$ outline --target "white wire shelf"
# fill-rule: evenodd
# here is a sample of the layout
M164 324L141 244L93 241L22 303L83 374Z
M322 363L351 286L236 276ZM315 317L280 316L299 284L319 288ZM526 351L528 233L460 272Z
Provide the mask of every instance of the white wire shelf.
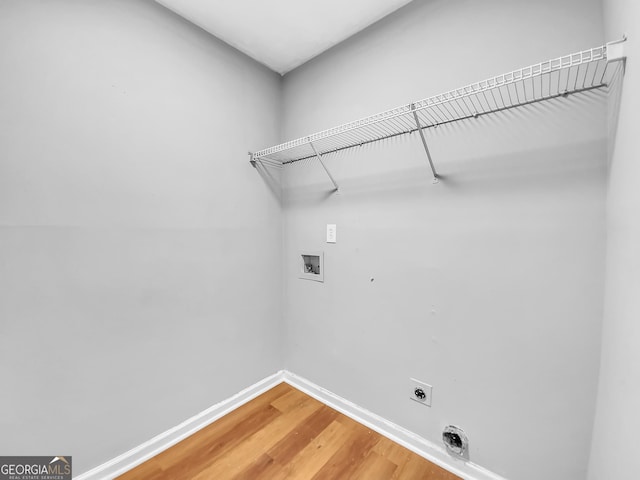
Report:
M305 159L317 157L322 164L322 156L347 149L386 139L419 131L435 178L437 175L422 132L425 129L569 95L607 87L617 73L619 68L612 68L611 63L624 59L622 40L539 63L421 100L258 151L250 154L253 166L257 162L270 167L278 167ZM332 182L337 185L327 170Z

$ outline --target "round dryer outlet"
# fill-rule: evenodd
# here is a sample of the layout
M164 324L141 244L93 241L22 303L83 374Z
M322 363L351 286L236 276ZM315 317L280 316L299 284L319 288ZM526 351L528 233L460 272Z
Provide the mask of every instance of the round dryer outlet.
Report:
M468 450L468 438L462 429L453 425L449 425L444 428L442 436L443 440L448 452L459 457L466 457Z

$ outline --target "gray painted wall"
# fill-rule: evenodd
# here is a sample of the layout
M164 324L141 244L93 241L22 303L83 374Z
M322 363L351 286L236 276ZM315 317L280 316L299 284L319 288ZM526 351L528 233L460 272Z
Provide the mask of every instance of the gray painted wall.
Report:
M638 128L640 121L640 80L638 70L638 54L640 50L640 4L632 0L604 0L605 30L610 38L620 38L624 32L629 36L625 47L628 60L620 97L614 95L610 110L611 150L612 154L608 187L607 224L607 261L605 307L598 401L588 479L593 480L606 480L610 479L631 480L637 478L640 470L640 458L637 453L640 418L638 407L640 403L640 314L640 193L638 186L640 175Z
M446 181L433 187L418 136L398 138L327 158L327 164L342 187L339 194L330 194L330 182L316 162L301 162L287 168L285 176L285 271L287 368L437 443L446 423L461 425L471 438L471 460L512 480L585 479L594 411L602 318L605 235L606 97L596 93L442 127L427 134L433 156ZM292 138L539 61L603 43L601 4L596 1L418 1L284 77L284 138ZM325 284L297 279L298 252L305 249L325 251ZM434 384L432 409L407 399L409 376ZM326 223L337 223L337 245L324 243Z
M72 453L78 474L141 443L281 368L281 290L280 279L282 234L280 204L267 183L248 166L246 152L278 141L280 78L151 1L3 0L0 4L0 350L0 451L3 455Z
M79 473L145 441L283 366L438 443L444 424L459 423L471 437L471 460L515 480L584 478L594 409L604 279L606 102L600 93L514 111L427 132L432 152L445 181L432 187L418 137L400 138L327 159L342 188L336 196L318 164L306 162L287 169L283 240L277 176L259 175L244 162L246 152L518 67L604 42L599 1L420 0L285 77L283 93L280 78L150 1L6 0L0 3L0 326L0 373L6 386L0 405L0 450L5 454L72 452ZM633 386L637 277L633 253L638 235L632 108L623 109L610 182L607 308L598 412L589 478L632 478L634 456L614 443L621 433L632 440L638 392ZM630 0L607 0L607 40L632 31L639 12ZM325 284L297 279L297 253L302 249L325 250ZM405 398L409 375L434 384L434 406L429 410ZM638 104L631 63L623 105ZM338 223L338 244L324 244L325 223Z

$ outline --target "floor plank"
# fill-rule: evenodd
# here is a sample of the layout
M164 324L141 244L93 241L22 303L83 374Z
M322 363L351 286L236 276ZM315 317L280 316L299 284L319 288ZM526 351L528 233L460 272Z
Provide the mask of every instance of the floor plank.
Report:
M280 465L284 465L291 461L298 453L310 443L334 421L338 415L338 412L324 405L312 415L296 429L292 431L272 448L267 452L269 456L279 463Z
M341 440L345 434L345 428L340 422L334 421L315 438L290 461L284 464L279 472L271 478L274 480L310 480L321 467L341 448L342 444Z
M398 469L398 465L374 451L370 451L363 461L349 478L351 480L390 480L395 471Z
M373 448L382 437L370 430L366 427L342 415L339 420L350 428L350 434L344 440L343 448L338 451L330 460L327 464L314 475L313 480L324 480L345 479L350 478L363 460L368 452Z
M461 479L292 387L282 383L160 454L121 476L118 480L342 480L457 480Z
M320 402L308 397L302 402L297 404L290 410L277 417L263 428L247 438L235 448L226 453L210 466L192 478L193 480L222 479L231 478L239 473L257 459L266 450L270 449L289 433L321 407Z

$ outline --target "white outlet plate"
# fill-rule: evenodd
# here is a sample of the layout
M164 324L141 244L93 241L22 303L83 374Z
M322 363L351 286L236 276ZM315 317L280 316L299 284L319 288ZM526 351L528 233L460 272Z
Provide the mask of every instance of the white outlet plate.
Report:
M327 228L326 232L327 240L326 238L327 243L336 243L337 232L337 228L336 224L327 224Z
M432 403L432 386L428 384L412 378L409 378L409 398L419 403L430 407ZM415 394L415 389L419 388L423 390L425 394L425 398L423 399L418 398Z

